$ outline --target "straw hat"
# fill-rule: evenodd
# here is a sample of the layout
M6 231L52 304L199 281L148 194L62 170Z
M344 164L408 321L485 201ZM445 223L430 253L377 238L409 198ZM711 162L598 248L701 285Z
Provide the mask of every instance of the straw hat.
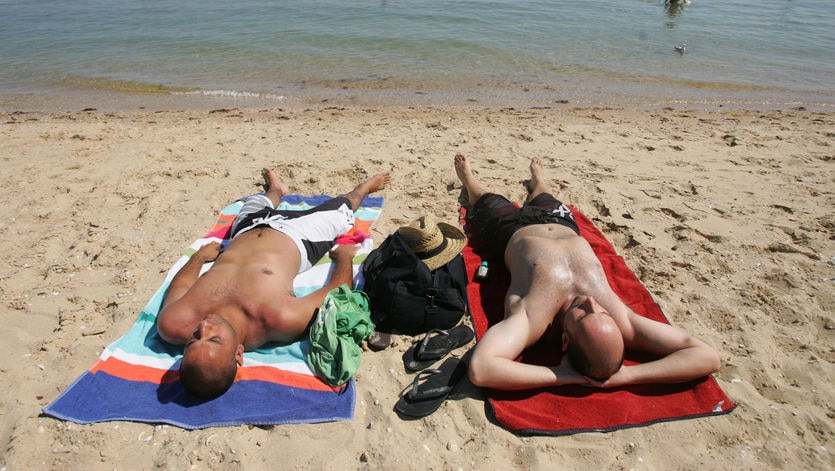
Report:
M466 235L456 227L442 222L437 223L429 216L423 216L418 219L398 229L399 234L413 252L432 270L439 268L453 259L461 252L466 242Z

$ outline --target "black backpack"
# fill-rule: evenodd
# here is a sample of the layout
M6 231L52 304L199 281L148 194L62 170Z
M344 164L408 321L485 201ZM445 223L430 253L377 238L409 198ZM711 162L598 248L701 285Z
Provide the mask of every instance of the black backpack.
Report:
M427 332L432 329L448 329L455 326L468 311L467 278L463 257L460 253L451 261L433 271L411 251L399 234L395 232L387 237L383 243L369 254L363 264L365 283L363 290L368 295L372 321L378 331L414 335Z

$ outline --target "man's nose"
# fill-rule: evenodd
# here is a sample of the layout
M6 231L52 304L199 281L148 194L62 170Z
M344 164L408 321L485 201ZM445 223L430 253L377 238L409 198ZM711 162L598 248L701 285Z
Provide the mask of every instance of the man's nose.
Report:
M587 296L583 299L582 303L582 307L588 312L593 312L594 310L594 305L591 297Z

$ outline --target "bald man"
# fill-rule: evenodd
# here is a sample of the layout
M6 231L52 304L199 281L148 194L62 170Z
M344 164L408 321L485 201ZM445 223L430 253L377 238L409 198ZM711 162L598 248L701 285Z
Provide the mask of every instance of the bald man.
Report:
M494 389L517 390L571 384L608 388L631 384L685 382L717 372L720 362L717 352L702 341L670 325L639 316L612 291L602 266L587 241L579 235L579 229L569 208L551 195L543 177L543 163L538 157L530 162L531 177L528 196L523 206L518 208L502 196L488 192L477 182L467 158L459 153L454 159L455 170L467 193L471 208L468 213L468 227L488 243L493 256L503 257L512 278L505 298L504 319L491 327L477 343L470 361L469 376L473 384ZM551 324L561 327L561 348L566 353L559 365L545 366L526 364L515 361L522 352L540 339ZM646 363L623 366L625 349L645 352L658 359Z
M268 191L249 199L232 225L230 243L221 254L219 243L210 243L200 248L173 278L165 295L157 323L158 334L168 343L185 346L180 371L181 382L192 394L205 398L214 398L224 393L233 383L238 366L242 364L244 351L253 350L268 342L287 342L296 340L305 333L316 311L330 290L353 281L352 260L357 250L356 246L344 245L333 248L337 237L347 232L354 224L354 211L368 194L384 189L391 179L390 173L379 173L358 184L352 191L305 211L284 211L275 209L289 190L271 169L264 169L263 173ZM296 275L308 269L328 252L334 261L334 268L325 286L303 297L294 297L293 282ZM212 267L201 276L202 264L214 261Z

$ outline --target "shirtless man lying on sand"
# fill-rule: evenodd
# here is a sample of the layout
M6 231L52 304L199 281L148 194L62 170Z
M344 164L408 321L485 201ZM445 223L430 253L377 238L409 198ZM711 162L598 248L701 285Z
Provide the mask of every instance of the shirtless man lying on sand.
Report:
M468 223L476 235L489 242L493 256L502 256L512 278L505 299L504 319L491 327L477 343L470 362L469 376L474 385L496 389L515 390L569 384L579 384L607 388L631 384L685 382L717 372L721 363L717 352L702 341L669 325L639 316L611 290L602 266L587 241L581 237L570 209L551 195L543 177L543 163L538 157L530 162L531 177L528 196L522 208L517 208L502 196L487 192L476 180L466 157L459 154L454 157L455 170L467 192L470 205ZM552 323L562 329L562 350L566 352L561 363L550 367L527 364L514 361L523 351L539 340ZM658 359L630 366L622 365L625 349L647 352Z
M224 393L232 384L238 367L243 361L243 352L273 341L286 342L295 340L303 334L329 291L343 284L353 283L352 259L359 247L352 245L339 246L332 250L336 238L346 233L353 226L355 210L366 195L384 189L391 179L389 173L379 173L356 186L350 193L334 198L306 211L280 211L274 209L288 190L272 170L264 169L267 192L249 198L231 227L231 241L221 254L220 244L213 242L201 247L174 277L166 293L157 322L157 328L162 339L172 344L185 346L180 372L181 381L190 392L203 398L214 398ZM299 299L293 294L293 278L308 269L329 251L334 261L333 271L327 286ZM204 274L199 276L202 265L213 260L213 266Z

